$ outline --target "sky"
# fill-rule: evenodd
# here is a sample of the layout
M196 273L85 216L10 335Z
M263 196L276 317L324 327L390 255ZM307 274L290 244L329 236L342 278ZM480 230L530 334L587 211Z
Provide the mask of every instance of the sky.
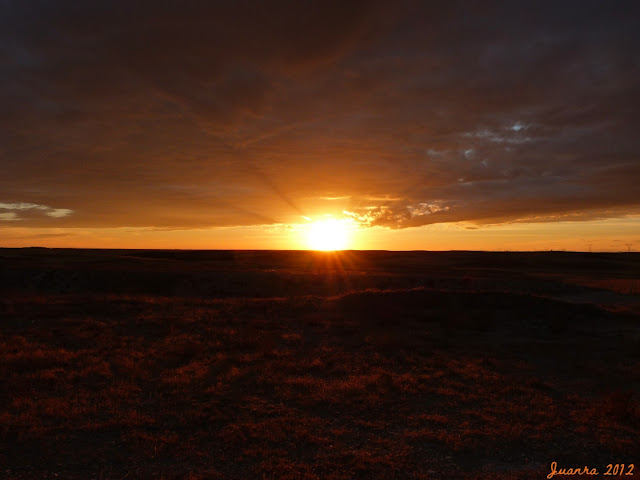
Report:
M626 251L640 248L640 3L635 1L444 1L440 2L278 1L150 1L0 0L0 247L30 246L120 248L308 248L307 231L315 221L340 221L350 233L347 248L403 250L425 249Z

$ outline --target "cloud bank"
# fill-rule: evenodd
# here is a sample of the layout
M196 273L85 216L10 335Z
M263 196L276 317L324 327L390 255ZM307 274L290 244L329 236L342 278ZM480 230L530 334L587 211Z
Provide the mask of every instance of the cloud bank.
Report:
M402 228L442 222L489 223L599 218L640 213L640 136L636 135L640 126L640 6L635 2L448 2L441 4L370 2L198 2L50 1L24 2L8 0L0 3L0 219L32 226L117 227L187 228L278 223L324 213L324 208L347 215L364 225Z

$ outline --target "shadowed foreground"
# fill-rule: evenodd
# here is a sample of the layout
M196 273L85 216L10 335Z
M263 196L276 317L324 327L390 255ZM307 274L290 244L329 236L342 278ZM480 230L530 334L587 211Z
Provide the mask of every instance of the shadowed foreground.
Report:
M543 253L536 254L346 252L338 254L299 252L207 252L16 250L1 250L0 477L11 479L281 478L298 479L400 478L545 479L554 460L562 467L596 467L602 476L608 464L639 464L640 431L639 255Z

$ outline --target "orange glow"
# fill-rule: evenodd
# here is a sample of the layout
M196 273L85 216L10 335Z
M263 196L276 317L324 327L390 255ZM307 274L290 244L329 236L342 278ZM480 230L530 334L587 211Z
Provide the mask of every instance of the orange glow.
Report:
M630 216L623 218L579 222L519 223L487 226L459 223L436 224L413 228L393 229L378 226L370 227L359 225L350 219L322 216L318 223L333 222L343 225L346 231L346 242L342 248L352 250L467 250L514 251L557 250L605 252L636 251L640 248L640 216ZM0 247L23 247L38 246L54 248L215 249L284 249L313 249L309 236L315 222L266 225L178 229L173 230L138 227L98 228L34 228L16 225L0 226Z

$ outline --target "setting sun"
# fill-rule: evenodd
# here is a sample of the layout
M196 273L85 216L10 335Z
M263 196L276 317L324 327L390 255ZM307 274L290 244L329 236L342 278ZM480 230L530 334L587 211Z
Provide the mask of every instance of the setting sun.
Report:
M311 249L328 251L335 250L341 250L346 248L349 240L348 229L345 222L333 219L329 219L315 222L309 226L308 237L308 244Z

